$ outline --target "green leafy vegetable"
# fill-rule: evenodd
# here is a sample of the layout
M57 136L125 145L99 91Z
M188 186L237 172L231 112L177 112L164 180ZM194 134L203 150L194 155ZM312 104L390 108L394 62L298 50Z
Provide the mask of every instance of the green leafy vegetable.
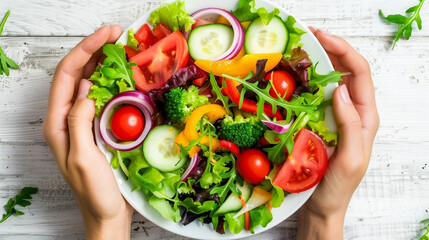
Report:
M427 225L425 228L421 229L427 231L418 239L421 240L429 240L429 219L424 219L426 220L422 220L421 223L427 223Z
M234 182L237 176L237 173L235 167L235 161L232 155L226 155L223 157L218 161L216 163L213 170L213 173L220 177L222 179L228 179L228 180L223 186L214 187L210 192L211 195L218 193L220 200L221 203L223 203L227 195L230 191L232 191L237 195L241 195L241 191L239 190L238 189ZM215 171L216 164L221 164L223 168L222 169L218 169L218 171ZM227 163L232 162L232 166L231 168L227 167L225 167Z
M337 145L338 138L338 134L335 132L329 132L329 130L324 121L315 122L309 121L307 125L311 128L312 131L318 133L319 136L323 138L324 141L328 143L332 143L333 145Z
M177 1L170 3L166 3L162 4L159 8L152 12L148 20L154 27L158 26L161 22L165 23L169 28L172 31L178 30L181 31L183 26L187 32L188 31L191 30L192 26L196 21L190 16L186 10L184 1L180 0L181 1Z
M229 108L229 98L221 93L221 89L220 89L212 72L210 74L210 82L213 90L216 94L216 97L217 95L216 101L219 100L221 101L223 105L226 110L228 115L231 115L231 112ZM222 86L223 85L225 81L223 80Z
M3 51L3 50L0 46L0 75L3 75L4 72L6 76L9 76L9 68L14 69L18 69L19 67L13 60L7 57ZM2 32L7 19L10 14L10 10L8 10L0 25L0 36Z
M261 17L262 22L267 26L274 17L275 16L279 15L280 13L279 9L275 8L272 12L269 13L264 7L261 7L257 9L256 10L255 5L256 5L255 0L249 2L250 7L250 12L255 13L260 17Z
M180 210L178 208L175 210L166 199L155 197L157 196L151 196L148 201L150 205L160 213L164 218L173 220L173 221L177 223L181 220Z
M135 34L133 28L129 29L128 31L127 46L129 46L136 50L138 50L138 47L139 43L135 37Z
M135 90L135 82L132 77L133 72L130 68L136 64L134 63L130 63L126 60L125 51L121 46L110 44L103 45L103 53L107 56L103 62L102 67L97 66L97 67L91 77L89 79L95 84L91 87L91 91L88 95L89 98L95 100L96 114L99 116L105 104L118 93L126 91Z
M275 8L273 11L269 13L265 8L261 7L257 9L255 8L256 2L255 4L255 0L240 0L237 9L231 12L240 22L249 21L251 21L257 18L257 17L261 17L261 19L264 24L268 25L272 18L280 13L279 9Z
M254 228L260 225L263 227L265 227L269 224L268 223L272 221L273 217L271 211L264 205L262 205L250 211L249 212L251 221L250 222L250 231L253 235L254 233Z
M292 55L293 48L294 49L300 47L303 45L300 41L301 40L301 36L306 32L296 27L295 26L296 21L293 16L288 16L287 21L286 19L285 24L289 34L289 39L287 45L286 50L283 56L285 59L289 59Z
M392 49L394 49L395 46L397 42L400 38L404 36L408 41L411 36L413 28L412 27L412 23L415 21L417 24L418 29L421 30L422 28L422 21L420 15L420 11L422 7L425 0L418 0L421 2L417 5L412 7L407 10L406 9L406 13L413 13L412 15L408 17L400 14L397 14L385 16L381 9L379 11L380 16L387 20L387 21L393 23L401 25L396 36L394 42Z
M317 62L314 66L312 66L308 69L309 73L308 73L311 79L308 84L313 88L317 88L316 83L323 87L327 86L328 83L336 83L340 81L342 76L347 75L344 73L336 71L332 71L328 74L324 75L316 73L316 69L318 64Z
M283 107L287 112L287 121L289 122L293 112L297 114L303 112L312 113L316 108L316 106L303 104L304 100L301 96L294 101L287 101L282 98L273 98L269 92L271 88L271 83L268 83L267 87L264 89L258 87L259 82L252 83L248 83L250 82L246 81L252 77L253 73L251 73L243 79L223 74L223 78L224 77L234 80L243 84L243 88L241 92L241 96L243 96L247 90L254 92L258 96L257 109L257 115L258 119L261 119L264 107L264 103L267 102L272 105L273 113L277 111L277 107ZM243 100L243 97L240 97L240 106Z
M237 212L233 212L225 214L225 219L226 225L224 225L224 227L228 226L230 232L236 234L240 233L243 230L244 226L244 214L242 214L239 216L235 218L234 217Z
M5 215L4 213L0 222L1 223L3 222L13 214L19 215L23 215L25 214L21 211L16 209L16 205L18 205L24 207L31 205L31 202L27 200L32 199L31 195L35 194L38 192L38 188L30 187L24 187L14 198L10 198L6 205L4 206L6 211Z
M272 199L270 202L271 207L275 208L280 207L283 201L284 201L285 193L283 189L273 184L272 182L275 177L280 169L279 165L275 164L273 168L265 179L268 180L271 190L267 189L264 190L270 191L270 192L272 195Z

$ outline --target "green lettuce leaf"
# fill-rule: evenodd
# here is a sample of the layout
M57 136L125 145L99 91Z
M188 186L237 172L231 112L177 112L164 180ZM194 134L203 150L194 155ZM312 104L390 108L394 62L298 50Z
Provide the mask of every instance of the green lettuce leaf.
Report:
M309 121L307 124L311 129L314 132L318 133L319 136L323 138L324 141L328 143L332 143L333 145L337 145L338 139L338 134L335 132L329 132L329 130L324 121L315 122Z
M159 8L152 12L148 20L154 28L162 22L166 24L172 32L173 31L177 30L181 31L183 26L187 32L188 31L191 30L192 26L196 21L190 16L186 10L185 6L185 2L181 0L170 3L166 3L162 4Z
M150 197L148 201L150 205L160 213L164 218L173 220L173 221L177 223L181 220L180 210L178 209L174 210L173 208L167 200L162 198L159 198L154 195Z
M260 225L260 226L265 227L269 224L268 223L272 221L273 217L271 211L264 205L262 205L250 211L249 212L251 221L250 222L250 231L253 235L255 233L254 230L254 228Z
M237 9L230 12L241 22L247 21L251 21L259 17L260 17L264 24L268 25L272 18L280 13L279 9L275 8L272 12L269 13L265 8L261 7L257 9L255 8L256 2L255 4L255 0L240 0Z
M91 91L88 95L88 98L96 100L95 101L95 108L97 116L99 116L104 106L110 99L114 97L114 93L113 95L107 88L96 86L98 85L95 85L91 86Z
M224 228L226 228L226 224L227 225L230 232L236 234L240 233L243 230L244 226L244 214L242 214L236 218L234 218L234 217L237 212L231 212L233 213L229 213L225 214L225 223Z
M260 17L261 17L262 22L266 25L268 25L270 22L274 17L274 16L278 16L280 13L279 9L275 8L272 12L268 12L265 8L261 7L257 9L255 8L256 2L255 4L255 0L249 2L250 7L250 12L255 13Z
M283 189L273 184L272 182L274 178L277 174L280 168L279 165L275 164L273 168L265 179L269 181L269 186L270 184L271 189L270 193L272 194L272 199L270 202L271 207L275 208L280 207L283 201L284 201L285 193Z
M292 16L288 16L287 20L285 22L289 35L289 39L287 45L286 50L283 56L285 59L289 59L292 55L293 48L294 49L300 47L303 45L300 41L301 40L301 36L306 32L296 27L295 26L296 21Z
M182 201L178 201L177 204L179 206L185 207L187 210L196 214L198 214L210 211L214 209L216 209L215 208L217 204L215 201L211 200L204 201L201 205L201 202L193 202L195 201L191 198L189 197Z
M135 37L135 34L133 28L132 28L128 30L127 46L131 47L136 50L138 50L138 47L139 43Z

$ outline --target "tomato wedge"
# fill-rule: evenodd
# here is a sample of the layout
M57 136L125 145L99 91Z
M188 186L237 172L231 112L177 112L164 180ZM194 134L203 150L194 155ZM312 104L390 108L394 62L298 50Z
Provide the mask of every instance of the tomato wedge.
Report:
M164 23L160 23L153 31L153 33L155 37L157 40L158 41L164 38L170 34L171 34L171 32L167 25Z
M328 163L328 157L326 147L322 139L318 135L311 131L306 129L302 129L295 138L294 149L292 153L288 158L279 171L272 184L276 185L289 192L294 193L302 192L311 188L317 184L322 178L326 171Z
M149 24L144 24L137 32L135 35L136 40L140 43L142 43L146 46L150 46L154 44L156 41L156 39L152 31L148 25Z
M129 46L125 45L124 44L124 49L126 54L128 58L128 59L133 57L139 53L140 52L136 50Z
M140 91L147 92L153 89L157 89L163 86L168 79L182 67L186 66L188 58L188 49L186 40L180 32L176 30L176 31L159 41L154 45L144 50L130 59L130 62L135 62L140 69L133 67L134 73L133 78L136 82L136 86Z

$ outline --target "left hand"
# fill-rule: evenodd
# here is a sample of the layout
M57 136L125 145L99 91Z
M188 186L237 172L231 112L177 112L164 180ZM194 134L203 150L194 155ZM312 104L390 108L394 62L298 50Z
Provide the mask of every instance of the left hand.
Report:
M130 239L130 228L133 209L122 196L120 192L112 171L104 155L95 144L92 129L95 112L94 102L87 97L92 83L85 79L90 77L102 54L102 46L107 43L114 43L122 33L121 27L116 25L111 27L105 26L83 40L58 64L54 75L49 97L49 104L43 127L43 134L55 158L63 176L75 195L85 222L86 231L88 239Z

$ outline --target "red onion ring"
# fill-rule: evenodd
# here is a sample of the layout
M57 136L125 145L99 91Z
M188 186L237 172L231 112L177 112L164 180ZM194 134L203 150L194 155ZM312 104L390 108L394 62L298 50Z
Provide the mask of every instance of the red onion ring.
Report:
M100 118L99 128L101 137L106 144L114 149L122 151L127 151L132 150L140 146L153 126L152 116L155 112L155 105L145 93L138 91L127 91L117 95L108 102L104 108ZM110 119L111 113L115 107L122 104L128 104L136 107L140 109L144 115L145 121L145 125L144 129L142 133L137 140L127 144L119 144L117 139L113 135L107 128L108 123Z
M273 122L274 121L261 120L262 124L263 123L269 128L273 130L278 133L282 134L286 132L288 132L287 131L293 123L294 121L294 119L293 116L289 123L285 124L287 125L283 125L281 124L285 121L281 121Z
M234 15L229 12L219 8L206 8L198 11L190 15L195 20L204 16L216 14L214 15L220 15L226 18L230 23L234 33L234 37L230 48L223 54L214 61L221 60L231 59L237 56L243 46L244 42L244 31L242 26L240 22ZM187 40L188 39L190 31L184 31L183 34Z
M197 166L199 161L198 154L199 153L195 154L191 159L191 162L190 162L188 167L184 173L182 175L180 180L182 181L186 181L186 180L190 174L196 167Z

